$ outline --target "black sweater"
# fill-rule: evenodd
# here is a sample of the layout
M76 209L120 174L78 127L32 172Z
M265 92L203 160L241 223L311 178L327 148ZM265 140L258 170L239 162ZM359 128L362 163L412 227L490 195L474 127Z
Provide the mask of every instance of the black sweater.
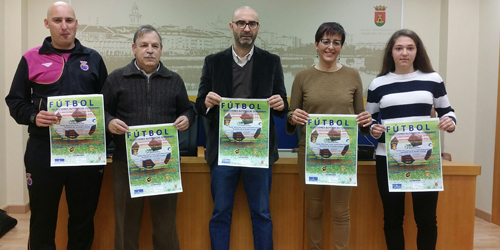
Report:
M160 68L148 78L135 66L135 59L125 67L117 69L110 74L107 79L102 90L104 97L106 127L112 119L118 118L124 122L129 126L154 124L173 123L179 116L183 115L187 117L191 126L195 119L195 112L190 103L183 80L178 74L169 70L160 62ZM114 153L113 160L126 161L125 143L125 139L124 135L113 135L113 140L116 146Z

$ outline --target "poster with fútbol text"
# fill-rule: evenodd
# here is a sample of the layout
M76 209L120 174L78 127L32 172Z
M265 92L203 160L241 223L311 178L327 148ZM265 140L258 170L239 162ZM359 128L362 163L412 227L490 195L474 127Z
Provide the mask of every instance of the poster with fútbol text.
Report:
M47 111L54 113L56 117L56 122L49 127L50 138L51 164L52 167L66 166L79 166L102 165L106 165L106 145L103 97L100 93L90 95L77 95L53 96L47 98Z
M306 184L321 185L357 186L357 142L358 128L356 120L356 115L337 115L315 114L310 114L306 124L306 143L305 172Z
M130 126L129 131L125 134L126 144L127 158L131 198L138 197L158 195L183 192L180 169L180 162L178 140L178 131L174 125L170 123L168 124Z
M440 143L440 131L438 127L439 118L430 118L415 122L408 122L388 123L384 124L386 127L385 136L387 156L388 178L389 192L395 192L428 191L443 191L443 184L441 154Z
M250 99L222 98L220 105L220 112L218 165L242 167L269 168L269 129L270 107L266 99Z

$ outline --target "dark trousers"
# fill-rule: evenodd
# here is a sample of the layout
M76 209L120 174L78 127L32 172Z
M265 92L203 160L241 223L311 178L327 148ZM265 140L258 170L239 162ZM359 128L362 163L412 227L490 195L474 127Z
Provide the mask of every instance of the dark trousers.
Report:
M88 166L76 167L50 167L50 148L49 141L35 137L30 137L27 146L24 159L25 163L31 213L29 234L28 250L55 250L55 233L57 221L59 203L63 187L65 188L67 204L69 213L67 250L86 250L91 249L94 235L94 225L93 221L98 202L103 175L102 173L103 167Z
M141 197L131 198L128 171L128 167L125 162L117 161L113 161L113 184L115 216L115 250L139 250L139 237L143 213L143 210L145 197ZM149 202L153 228L153 250L179 250L180 248L176 227L176 214L178 194L170 194L151 196L147 197Z
M384 231L388 250L401 250L405 249L405 245L403 229L403 225L405 206L405 192L389 192L388 185L386 156L376 156L376 172L379 191L383 203L384 213ZM418 229L417 236L417 248L420 250L434 250L437 242L437 227L436 212L438 197L438 192L412 192L412 196L414 216Z

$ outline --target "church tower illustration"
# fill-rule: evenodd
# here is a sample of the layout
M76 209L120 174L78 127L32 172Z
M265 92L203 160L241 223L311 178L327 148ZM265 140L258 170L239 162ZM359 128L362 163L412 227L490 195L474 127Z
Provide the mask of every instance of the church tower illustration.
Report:
M129 15L130 21L130 25L134 27L138 27L141 23L140 20L142 16L139 12L139 9L136 3L134 3L134 5L132 7L131 14Z

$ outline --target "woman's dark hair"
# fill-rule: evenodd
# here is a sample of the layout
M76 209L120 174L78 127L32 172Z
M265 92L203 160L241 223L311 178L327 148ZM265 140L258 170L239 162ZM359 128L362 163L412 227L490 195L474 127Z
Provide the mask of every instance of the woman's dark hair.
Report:
M341 44L343 45L345 41L345 33L344 29L339 23L333 22L326 22L322 24L321 24L317 31L315 35L315 42L318 44L320 40L324 35L325 34L329 36L339 34L341 35Z
M404 36L411 38L415 43L417 52L413 64L414 69L422 72L427 73L435 72L432 67L431 63L424 46L422 41L419 37L414 31L407 29L402 29L395 32L391 37L387 43L385 48L383 61L382 68L378 76L383 76L390 72L395 72L395 64L394 60L392 56L392 50L394 46L396 41L399 37Z

